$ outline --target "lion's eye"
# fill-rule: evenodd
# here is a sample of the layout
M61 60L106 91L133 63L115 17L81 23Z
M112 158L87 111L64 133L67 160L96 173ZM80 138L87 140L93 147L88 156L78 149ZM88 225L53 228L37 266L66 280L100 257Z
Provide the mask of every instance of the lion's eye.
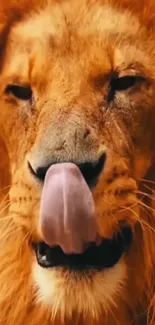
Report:
M8 85L6 89L6 93L8 94L12 94L13 95L17 98L21 100L27 101L32 99L32 94L33 96L32 90L30 86L26 86L12 85Z
M111 83L111 87L112 87L114 91L124 91L132 87L138 82L139 78L134 76L123 76L125 77L117 78L113 79Z
M137 84L139 82L145 79L139 76L125 76L123 77L113 77L111 81L109 92L108 99L109 101L113 100L116 93L117 92L119 92L127 90L131 88Z

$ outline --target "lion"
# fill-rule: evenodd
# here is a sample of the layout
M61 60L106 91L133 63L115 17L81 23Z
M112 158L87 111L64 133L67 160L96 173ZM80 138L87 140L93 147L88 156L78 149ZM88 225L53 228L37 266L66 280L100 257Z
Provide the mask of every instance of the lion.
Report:
M155 323L154 311L155 305L155 175L155 41L155 4L150 0L137 1L131 0L27 0L15 1L2 1L0 11L0 151L1 155L0 170L0 300L0 325L117 325L149 325Z

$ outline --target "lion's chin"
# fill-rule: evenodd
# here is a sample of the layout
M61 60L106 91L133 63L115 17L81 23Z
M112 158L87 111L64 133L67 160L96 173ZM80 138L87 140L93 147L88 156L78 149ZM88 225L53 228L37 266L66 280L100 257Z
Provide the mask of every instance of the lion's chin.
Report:
M53 248L48 246L44 243L34 244L34 257L33 276L37 289L36 301L41 303L51 309L51 312L53 316L59 315L63 322L66 317L71 318L76 313L83 316L87 319L91 318L96 319L100 317L102 313L106 314L111 306L117 303L117 296L119 296L124 287L127 272L126 271L125 256L132 243L132 231L129 227L125 227L111 238L107 239L103 239L99 246L90 246L84 253L77 255L67 255L58 247Z
M33 282L37 288L36 295L36 303L41 303L46 308L51 310L52 317L57 317L59 314L59 318L63 321L67 318L72 318L74 313L77 313L86 319L91 319L97 320L104 312L105 316L116 302L117 296L119 296L124 289L127 275L127 269L123 256L120 261L112 268L102 271L93 271L85 273L85 274L77 272L74 270L69 270L61 268L57 268L47 269L43 268L35 261L33 265Z

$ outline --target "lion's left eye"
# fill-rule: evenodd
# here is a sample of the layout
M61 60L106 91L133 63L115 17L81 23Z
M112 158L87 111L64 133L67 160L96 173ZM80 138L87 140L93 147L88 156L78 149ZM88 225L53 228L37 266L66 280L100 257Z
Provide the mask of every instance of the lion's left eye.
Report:
M17 98L21 100L27 101L32 99L33 94L32 90L30 86L26 86L12 85L8 85L5 92L8 94L12 94L13 95Z

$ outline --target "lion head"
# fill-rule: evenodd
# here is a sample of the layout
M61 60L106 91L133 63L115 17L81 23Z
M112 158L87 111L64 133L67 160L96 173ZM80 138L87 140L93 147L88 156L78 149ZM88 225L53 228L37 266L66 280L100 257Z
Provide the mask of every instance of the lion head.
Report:
M1 108L0 127L1 162L0 167L1 176L0 261L0 325L42 325L67 325L72 324L85 325L143 324L153 322L155 251L154 186L155 182L154 167L155 141L154 133L155 123L155 77L154 4L148 0L139 5L130 0L98 0L26 1L2 3L0 15L0 104Z

